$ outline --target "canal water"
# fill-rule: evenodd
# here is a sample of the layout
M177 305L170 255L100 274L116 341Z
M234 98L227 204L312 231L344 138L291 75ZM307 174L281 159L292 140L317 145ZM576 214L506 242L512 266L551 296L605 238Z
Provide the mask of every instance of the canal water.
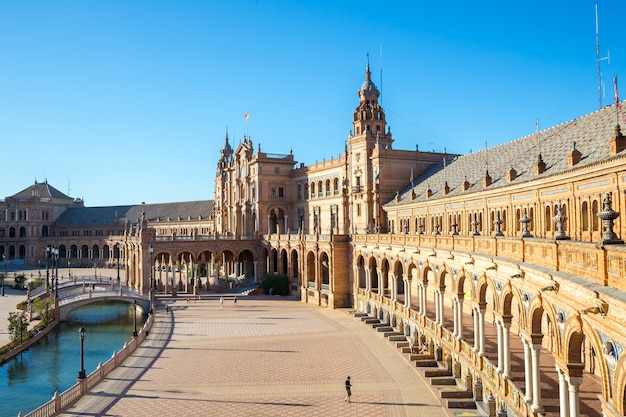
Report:
M86 330L84 344L84 363L87 376L94 371L99 363L104 363L127 342L131 340L134 327L133 317L134 313L132 305L121 302L99 302L82 307L71 312L67 322L63 322L32 347L0 366L0 417L16 417L20 411L25 414L33 410L51 399L55 391L62 392L75 384L80 368L80 341L78 330L83 325ZM145 320L143 315L137 310L137 328L139 331Z

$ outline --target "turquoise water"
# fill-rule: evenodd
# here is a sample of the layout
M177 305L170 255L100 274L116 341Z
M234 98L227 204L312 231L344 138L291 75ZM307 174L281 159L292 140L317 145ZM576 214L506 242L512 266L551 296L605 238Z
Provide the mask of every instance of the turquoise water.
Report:
M84 362L87 375L94 371L99 363L103 363L110 359L113 353L120 350L124 344L132 339L134 310L130 304L121 302L101 302L88 305L73 311L66 322L61 323L40 341L26 351L0 366L0 417L16 417L20 411L26 414L51 399L55 391L62 392L75 384L80 366L80 342L78 331L82 324L86 330L84 342ZM138 311L137 316L137 325L138 331L143 324L144 318Z

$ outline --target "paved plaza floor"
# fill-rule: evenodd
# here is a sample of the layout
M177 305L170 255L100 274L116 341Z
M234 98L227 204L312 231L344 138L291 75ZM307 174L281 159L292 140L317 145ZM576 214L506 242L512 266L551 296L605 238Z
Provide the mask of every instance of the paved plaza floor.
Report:
M352 317L347 310L334 310L306 305L292 298L261 296L238 296L238 307L233 304L233 294L226 294L223 309L218 294L202 295L201 301L187 301L185 297L159 299L154 326L147 339L133 355L90 392L61 415L68 416L368 416L449 416L441 404L416 370L382 336ZM344 402L344 381L349 374L353 385L352 403Z

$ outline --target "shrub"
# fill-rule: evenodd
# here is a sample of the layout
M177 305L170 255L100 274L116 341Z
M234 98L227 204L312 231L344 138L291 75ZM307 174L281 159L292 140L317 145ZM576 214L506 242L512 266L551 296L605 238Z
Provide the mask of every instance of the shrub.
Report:
M273 289L272 293L275 295L280 295L285 296L290 294L289 287L289 280L287 275L271 275L266 278L263 281L260 285L260 288L264 289L265 294L269 294L269 290Z

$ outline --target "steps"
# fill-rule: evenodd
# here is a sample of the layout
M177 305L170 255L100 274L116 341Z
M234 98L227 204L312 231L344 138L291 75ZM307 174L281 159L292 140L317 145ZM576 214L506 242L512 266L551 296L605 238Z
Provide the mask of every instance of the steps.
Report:
M436 360L435 355L431 353L410 353L409 341L404 333L396 331L392 326L364 313L351 312L355 317L371 327L375 332L380 333L401 352L406 359L417 367L431 386L435 387L444 405L449 409L460 410L454 412L454 416L481 417L486 415L482 409L478 407L471 390L467 390L465 386L453 376L450 364Z

